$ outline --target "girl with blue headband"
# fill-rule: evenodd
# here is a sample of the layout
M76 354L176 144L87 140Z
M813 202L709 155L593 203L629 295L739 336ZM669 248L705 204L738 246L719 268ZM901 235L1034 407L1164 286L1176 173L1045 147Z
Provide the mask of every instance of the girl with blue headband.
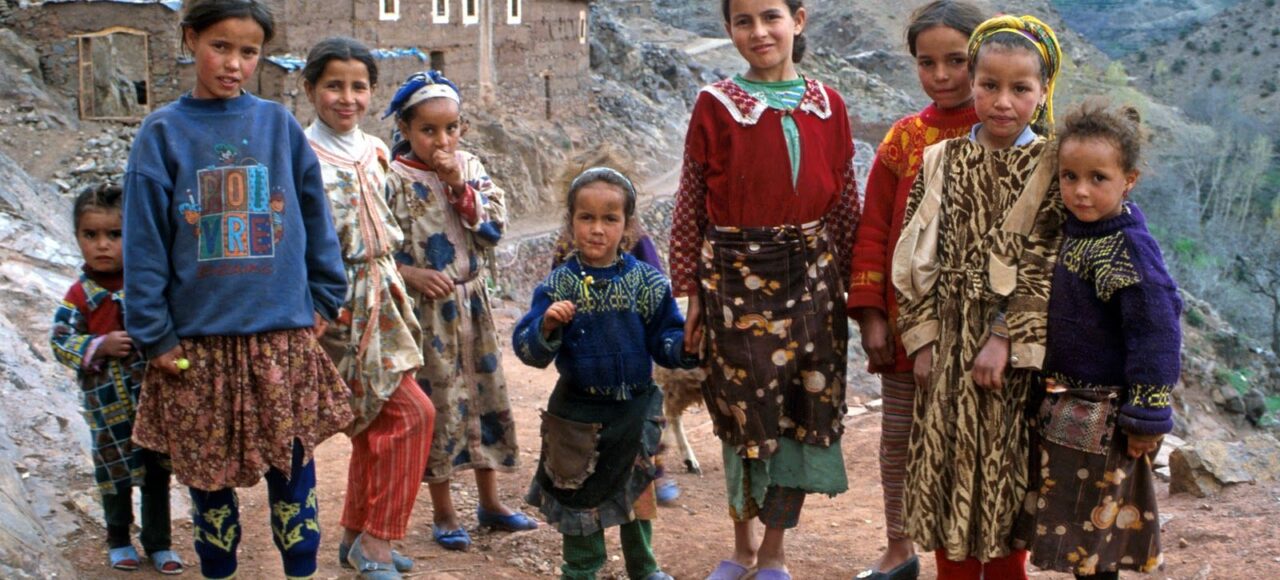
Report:
M519 456L512 412L501 365L500 349L482 271L483 259L501 239L507 217L503 190L494 184L478 157L457 148L462 135L461 98L456 86L436 70L412 74L394 95L384 116L394 115L400 139L392 148L393 159L387 185L388 200L405 239L397 255L400 270L416 304L421 327L423 363L417 374L418 384L431 398L437 413L431 450L423 480L429 484L433 510L433 538L446 549L466 550L472 542L453 505L448 483L456 470L475 469L479 498L477 517L480 526L512 531L535 529L537 522L505 506L498 496L496 471L515 472Z

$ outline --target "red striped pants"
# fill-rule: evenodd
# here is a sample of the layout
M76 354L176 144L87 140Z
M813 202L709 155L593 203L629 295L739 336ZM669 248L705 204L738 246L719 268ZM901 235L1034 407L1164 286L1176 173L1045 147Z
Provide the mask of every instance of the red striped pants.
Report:
M429 456L436 412L430 400L418 386L411 371L403 375L400 386L385 403L377 417L367 428L352 438L352 450L349 467L347 490L341 524L346 529L364 532L379 539L394 540L404 538Z
M903 493L910 438L912 428L914 400L916 388L912 373L886 373L881 375L882 393L882 430L880 442L880 467L884 499L887 537L892 540L905 539L903 507Z

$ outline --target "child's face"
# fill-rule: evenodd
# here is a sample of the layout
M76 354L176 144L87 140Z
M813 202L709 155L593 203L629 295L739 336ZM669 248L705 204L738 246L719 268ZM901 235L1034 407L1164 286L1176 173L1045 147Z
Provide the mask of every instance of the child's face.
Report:
M456 152L461 133L459 104L448 98L433 98L416 104L410 122L399 121L399 128L404 138L409 142L415 158L430 166L434 155L438 150L451 154Z
M582 262L589 266L602 267L612 264L619 254L619 246L627 224L625 212L626 194L619 187L603 181L596 181L583 186L578 190L572 212L572 226L574 243Z
M937 106L944 109L951 109L968 103L973 95L968 72L968 37L956 29L947 26L938 25L924 31L916 36L916 67L919 80L924 91Z
M1065 206L1081 222L1095 222L1118 216L1122 212L1124 200L1136 182L1139 173L1136 169L1127 172L1123 169L1121 152L1113 142L1099 138L1073 138L1061 143L1059 147L1059 182Z
M77 242L86 265L91 270L102 273L116 273L122 270L122 225L121 212L116 209L89 208L81 214L76 233Z
M356 128L366 113L371 97L373 88L369 78L368 69L363 62L353 59L348 60L332 59L326 63L324 70L314 85L307 83L305 87L308 97L321 121L338 133L346 133Z
M793 16L783 0L731 0L729 18L724 26L735 47L748 63L752 73L759 77L771 78L791 64L793 39L803 31L807 15L802 7Z
M982 49L979 56L973 79L973 90L976 112L982 124L978 137L983 144L994 149L1002 149L1013 145L1017 138L1031 121L1037 107L1046 98L1046 90L1041 78L1039 56L1028 49L995 46Z
M265 35L261 26L250 17L224 19L198 33L189 28L184 31L184 41L193 54L196 68L196 85L193 91L193 97L201 99L225 99L239 96L243 83L253 75L258 63Z

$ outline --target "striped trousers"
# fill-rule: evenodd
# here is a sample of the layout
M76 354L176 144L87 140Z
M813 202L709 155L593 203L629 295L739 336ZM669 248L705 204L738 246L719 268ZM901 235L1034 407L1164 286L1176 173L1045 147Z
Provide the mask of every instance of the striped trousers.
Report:
M891 540L906 539L903 511L903 493L913 416L914 399L916 388L912 373L886 373L881 375L882 393L882 430L880 442L880 467L884 499L887 537Z
M406 535L410 515L420 488L421 476L425 470L430 451L436 412L430 400L418 386L411 372L406 372L394 394L386 401L377 417L367 428L352 438L352 450L348 474L348 483L341 524L346 529L364 532L379 539L398 540Z

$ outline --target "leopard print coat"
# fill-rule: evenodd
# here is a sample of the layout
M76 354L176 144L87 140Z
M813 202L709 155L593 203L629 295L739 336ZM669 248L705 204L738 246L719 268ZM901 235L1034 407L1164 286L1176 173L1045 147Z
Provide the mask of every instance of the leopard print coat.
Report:
M1043 138L1023 147L994 151L963 137L946 142L938 245L939 277L931 290L913 302L901 298L899 326L903 333L928 338L907 348L932 347L934 355L929 388L916 397L904 497L907 534L928 551L944 549L951 560L975 557L984 561L1009 554L1012 525L1026 493L1029 433L1025 409L1035 373L1043 361L1049 287L1061 236L1062 208L1056 178L1046 180L1048 191L1023 191L1039 163L1056 163L1056 156ZM976 356L1002 318L1010 336L1011 354L1002 391L978 388L970 374ZM914 185L903 222L909 222L927 189L923 172ZM1015 270L1011 292L994 281L996 260ZM1035 213L1011 211L1021 197L1042 194L1043 201L1020 204ZM1026 232L1009 231L1011 220L1023 220Z

